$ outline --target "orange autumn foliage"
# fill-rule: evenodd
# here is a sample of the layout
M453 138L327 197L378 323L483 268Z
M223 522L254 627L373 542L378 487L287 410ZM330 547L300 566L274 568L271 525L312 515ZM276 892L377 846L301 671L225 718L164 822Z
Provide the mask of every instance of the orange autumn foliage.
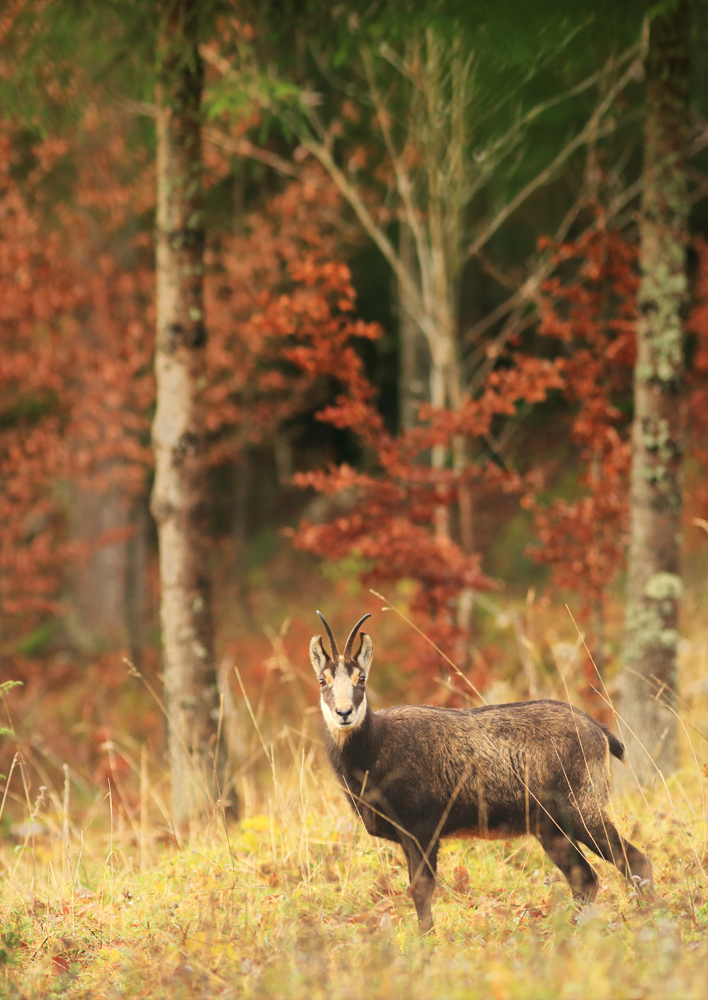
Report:
M619 233L607 229L600 218L598 225L579 239L555 248L555 262L562 272L544 284L539 333L560 342L565 353L563 393L571 407L570 440L578 452L580 495L573 499L556 498L549 504L541 503L533 492L526 493L523 503L533 511L538 544L531 548L535 559L552 567L554 584L579 594L585 610L606 600L608 588L623 565L628 521L628 481L630 457L629 418L635 350L635 320L637 287L636 248Z
M356 377L345 347L352 337L374 338L378 329L353 317L355 296L348 267L335 258L341 247L341 235L334 223L341 205L335 189L319 169L311 167L259 210L248 214L242 232L217 238L207 252L208 273L205 291L209 331L207 347L208 384L206 394L210 455L214 463L236 460L245 447L267 440L293 416L316 405L323 398L322 379L339 362L341 375Z
M483 490L520 491L523 479L489 460L459 468L433 468L427 457L435 444L450 448L455 436L473 441L487 434L495 417L513 414L517 403L542 401L550 389L562 386L563 362L535 358L518 352L504 356L505 366L490 375L478 397L467 396L458 410L437 409L427 405L420 409L420 426L396 436L388 432L376 404L374 387L363 375L360 361L350 345L335 357L320 356L309 361L339 380L342 390L334 404L320 411L319 419L355 433L369 455L371 471L357 471L346 464L296 475L298 484L339 500L339 509L324 523L303 522L295 534L295 546L333 560L356 556L360 568L357 576L365 587L382 588L407 579L417 584L410 607L424 631L448 654L453 655L464 636L452 613L456 599L467 589L488 590L494 583L481 571L479 553L466 553L455 538L436 530L436 514L442 506L454 513L461 485ZM436 655L425 650L420 665L425 670L435 670L440 662Z
M708 242L703 238L696 238L693 245L697 256L697 265L694 283L694 304L686 325L687 332L693 339L692 361L688 377L689 392L686 412L688 452L701 472L693 478L694 494L685 498L689 520L698 517L704 521L708 519Z
M538 544L533 547L534 558L552 567L553 583L582 597L581 615L605 605L611 584L624 567L629 511L629 478L631 451L632 378L635 359L636 298L639 282L636 246L620 233L604 228L601 217L596 228L577 240L556 248L556 262L566 273L544 284L540 332L562 343L568 355L564 370L564 395L572 407L569 439L578 448L580 497L543 504L532 491L522 501L533 511ZM692 491L685 491L684 502L689 516L707 517L708 493L705 487L708 453L705 443L708 425L708 245L701 237L693 241L698 263L693 284L693 304L686 323L686 331L693 342L689 355L685 401L687 450L703 473L693 476Z
M2 133L0 192L0 317L4 346L0 359L0 502L0 601L5 619L4 639L26 635L44 616L65 611L70 567L87 552L70 534L67 515L74 486L94 493L98 504L106 491L119 489L127 506L133 497L147 492L153 459L148 436L153 405L154 279L152 234L143 222L153 213L153 171L144 154L128 145L123 128L103 125L96 109L87 111L82 137L22 144L8 123ZM321 172L310 170L246 219L241 231L211 239L207 253L206 299L208 328L206 401L209 457L213 464L236 461L246 446L267 440L292 416L326 399L321 358L347 375L345 344L353 337L376 337L376 330L353 316L355 298L348 267L336 260L338 197ZM70 192L52 193L53 170L73 174ZM95 546L119 541L134 529L127 527L92 540ZM29 158L33 169L23 175L19 165Z
M152 382L148 339L150 274L139 254L129 267L117 257L95 251L99 239L115 233L136 210L137 186L106 188L100 162L105 149L96 149L80 163L77 200L50 202L52 172L66 165L68 143L51 138L24 146L18 133L8 128L0 135L0 317L4 347L0 359L0 480L0 515L4 528L0 542L0 599L5 615L21 617L25 630L41 615L58 611L65 579L64 566L81 555L80 548L64 532L65 486L69 481L101 490L102 477L125 478L127 488L140 489L150 457L144 439ZM113 137L112 157L120 157L124 146ZM20 182L21 164L28 159L33 165Z

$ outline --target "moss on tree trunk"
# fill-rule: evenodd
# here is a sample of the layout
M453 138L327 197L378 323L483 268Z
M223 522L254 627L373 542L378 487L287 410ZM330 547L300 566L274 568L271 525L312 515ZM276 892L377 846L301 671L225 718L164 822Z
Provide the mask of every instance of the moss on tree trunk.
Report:
M631 518L623 672L621 680L621 712L632 765L639 781L645 784L656 776L656 766L668 773L678 764L677 721L674 711L677 687L678 612L682 587L679 562L682 501L680 479L683 434L681 412L683 377L683 343L682 314L687 298L686 257L689 207L685 168L688 79L688 6L684 0L670 13L657 18L651 23L646 85L647 100L643 197L640 221L641 269L637 329L637 355L634 386L635 406L632 443Z

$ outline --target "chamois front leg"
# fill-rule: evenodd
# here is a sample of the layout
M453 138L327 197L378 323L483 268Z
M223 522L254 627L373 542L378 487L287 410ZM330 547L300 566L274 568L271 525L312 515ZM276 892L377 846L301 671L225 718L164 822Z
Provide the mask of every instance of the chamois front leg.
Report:
M651 861L637 848L621 836L607 815L603 814L591 824L586 824L586 828L578 834L578 839L603 859L614 864L625 877L635 883L637 893L649 902L655 899L653 874Z
M598 890L598 877L586 859L575 841L570 839L563 831L557 828L546 828L539 833L538 837L547 855L556 865L565 877L570 887L574 899L581 903L589 903L596 897Z
M418 840L408 836L402 836L401 841L408 865L410 893L416 908L421 936L433 931L432 908L432 900L436 883L436 873L438 849L438 843L429 844L429 838Z

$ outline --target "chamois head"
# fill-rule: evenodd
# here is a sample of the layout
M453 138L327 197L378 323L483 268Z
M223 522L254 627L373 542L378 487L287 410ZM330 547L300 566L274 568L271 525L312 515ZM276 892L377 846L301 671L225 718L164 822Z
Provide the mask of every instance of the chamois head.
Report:
M367 705L365 686L373 656L373 644L369 635L362 631L357 652L353 653L354 644L361 625L371 614L364 615L354 627L347 638L343 653L339 654L332 631L321 613L317 611L326 629L331 649L331 656L325 651L322 635L313 636L310 645L310 658L321 688L321 707L325 721L332 736L339 741L343 740L362 723L366 715Z

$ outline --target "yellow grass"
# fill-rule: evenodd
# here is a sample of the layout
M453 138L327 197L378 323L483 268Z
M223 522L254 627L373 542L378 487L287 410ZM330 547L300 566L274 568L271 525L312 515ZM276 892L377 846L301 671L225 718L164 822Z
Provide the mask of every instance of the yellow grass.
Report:
M571 905L567 885L533 838L502 842L445 842L439 861L440 880L434 903L435 936L421 940L399 851L369 837L348 810L318 743L318 712L305 688L297 691L298 713L291 723L267 718L266 699L241 716L240 822L229 821L218 808L182 842L169 828L165 766L126 736L118 751L134 770L122 790L79 802L67 769L63 789L29 790L26 763L0 785L8 789L0 843L0 998L212 998L471 1000L704 1000L708 995L708 865L705 651L705 636L691 647L691 664L682 670L683 770L646 792L614 795L614 817L621 832L653 858L658 902L646 907L614 868L592 857L602 884L596 904L580 912ZM7 834L9 809L15 826Z
M399 852L370 838L346 811L334 780L311 755L269 780L257 813L227 827L219 812L181 847L167 831L132 823L115 807L112 826L102 829L105 801L80 829L63 812L66 802L41 804L32 814L46 832L2 849L0 996L14 998L204 997L351 998L593 998L701 998L708 994L708 893L703 777L693 764L646 798L635 795L615 801L619 827L654 858L659 904L646 909L612 866L597 862L602 886L596 905L579 915L569 902L567 887L535 841L447 843L441 853L435 939L420 940Z

